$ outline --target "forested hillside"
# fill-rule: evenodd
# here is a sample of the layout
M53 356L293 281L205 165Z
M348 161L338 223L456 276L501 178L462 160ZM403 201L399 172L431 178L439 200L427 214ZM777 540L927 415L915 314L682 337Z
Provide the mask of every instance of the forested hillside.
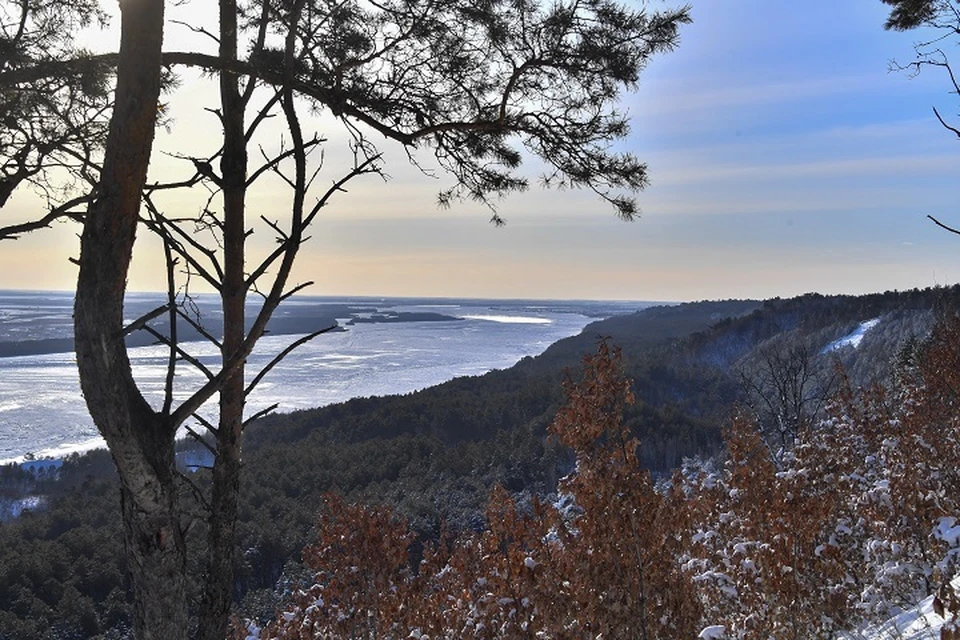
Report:
M960 317L939 320L928 338L910 349L914 361L901 364L893 386L854 390L846 379L832 395L822 418L799 428L786 451L765 446L765 434L753 416L738 411L725 435L726 450L723 459L689 463L660 483L637 460L638 443L623 420L624 410L635 402L619 353L604 341L587 361L581 380L565 383L566 400L548 431L576 455L576 470L559 481L557 497L523 503L498 486L491 491L483 528L425 541L418 554L409 554L415 539L401 514L389 508L346 503L333 493L323 499L316 540L302 552L309 573L266 627L251 619L237 620L237 638L264 640L341 637L400 638L574 638L742 640L934 640L954 640L960 620L960 502L960 441L956 408L960 370Z
M625 409L624 425L640 442L637 459L658 478L667 477L685 458L717 456L723 449L722 434L736 405L757 420L772 454L823 411L826 397L838 390L845 375L852 388L872 381L889 382L939 316L960 306L960 287L854 297L809 295L787 300L702 302L658 307L593 323L578 336L560 342L509 369L447 383L405 396L354 399L343 404L263 418L247 428L235 594L244 615L270 619L283 595L283 585L302 574L300 549L315 536L314 520L326 492L333 489L350 500L389 505L408 518L419 540L437 539L443 526L453 531L481 531L489 490L498 483L514 496L550 495L575 462L571 451L546 435L563 401L564 376L579 378L584 354L594 352L601 337L622 348L624 370L636 402ZM36 480L10 468L2 478L9 501L29 493L45 496L42 507L0 524L0 638L122 638L128 629L129 603L120 546L116 483L105 451L67 459L57 480ZM184 473L183 494L202 513L192 486L208 483L205 470ZM187 530L201 545L206 532L200 517ZM196 457L201 449L184 444L184 455Z

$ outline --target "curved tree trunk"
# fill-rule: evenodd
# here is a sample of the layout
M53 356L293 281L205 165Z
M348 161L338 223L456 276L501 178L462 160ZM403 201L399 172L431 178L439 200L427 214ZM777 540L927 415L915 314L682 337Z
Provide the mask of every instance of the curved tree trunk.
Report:
M121 39L114 110L111 118L97 198L88 210L81 239L80 269L74 311L76 351L81 385L91 416L107 443L119 473L128 564L134 592L134 629L137 639L178 640L187 636L185 544L179 523L174 464L174 429L168 417L154 412L142 396L133 378L123 338L123 304L128 270L133 248L142 189L145 183L154 135L160 86L163 0L121 1Z

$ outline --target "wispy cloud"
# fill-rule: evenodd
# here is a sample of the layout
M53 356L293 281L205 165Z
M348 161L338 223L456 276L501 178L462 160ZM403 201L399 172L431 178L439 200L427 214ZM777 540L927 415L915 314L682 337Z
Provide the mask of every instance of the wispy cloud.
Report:
M857 95L886 88L889 82L885 72L848 76L821 76L789 81L761 81L745 84L743 78L732 78L733 85L726 85L714 76L704 76L702 84L697 78L685 78L681 81L663 81L647 85L640 94L641 98L632 107L632 112L641 117L663 115L674 117L680 112L701 112L705 114L734 107L765 106L815 99L835 98L847 95Z
M769 181L802 180L813 178L828 178L832 180L841 180L845 178L869 176L881 183L884 175L895 175L900 178L913 175L929 175L933 173L948 175L952 173L960 154L914 155L883 157L863 157L840 159L829 159L807 162L776 162L730 165L703 165L679 167L657 172L657 183L662 186L701 184L712 182L747 181L756 184Z

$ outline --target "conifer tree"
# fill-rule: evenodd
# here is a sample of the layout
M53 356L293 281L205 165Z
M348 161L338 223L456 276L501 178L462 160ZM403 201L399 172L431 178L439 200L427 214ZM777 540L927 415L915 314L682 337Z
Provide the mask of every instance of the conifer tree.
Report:
M96 4L82 1L68 6L49 0L3 2L0 71L0 169L0 205L28 183L44 188L49 198L45 215L0 227L0 238L13 238L65 218L83 221L74 315L76 349L82 390L94 421L110 449L121 480L127 554L135 602L134 630L138 638L184 639L188 629L185 517L174 456L174 437L185 425L209 446L214 458L206 524L209 558L204 574L199 637L214 640L224 637L231 596L237 499L241 469L245 398L273 365L303 341L295 341L248 383L244 364L279 303L308 284L290 282L293 264L322 208L360 176L383 173L381 152L374 139L401 146L416 160L417 152L430 153L451 178L439 201L446 204L465 197L487 203L529 185L519 168L526 154L545 161L547 185L592 189L626 220L637 212L631 193L647 184L646 166L631 154L615 152L610 143L628 134L628 118L616 107L622 93L635 87L648 59L677 45L680 25L690 20L687 9L630 8L609 0L545 3L528 0L464 3L457 0L297 0L293 2L220 0L218 25L191 25L217 42L217 53L163 50L165 0L121 2L119 50L95 55L73 50L58 19L90 20L99 16ZM167 68L200 67L218 82L219 105L203 105L202 117L214 117L221 133L204 157L183 157L183 179L160 184L148 175ZM127 324L122 308L136 236L142 226L160 238L168 283L167 301L154 312ZM132 331L147 331L168 349L168 372L161 402L152 406L134 379L124 339ZM325 140L307 129L305 108L329 114L346 130L352 150L338 170L323 173ZM255 220L246 206L265 175L277 175L291 190L287 212ZM223 324L213 331L191 314L183 287L197 278L220 296ZM212 194L195 216L163 210L161 193L203 186ZM216 368L200 360L178 338L178 324L200 333L221 355ZM271 118L284 122L284 145L264 144L260 149L280 149L254 163L248 152ZM276 245L262 256L247 253L250 231L275 235ZM203 382L174 392L182 367L195 367ZM25 112L63 124L63 131L19 124ZM72 192L47 165L63 166L65 158L75 180ZM218 419L197 416L199 407L217 396ZM264 296L255 317L246 318L247 294ZM51 82L47 99L32 90ZM108 87L106 69L114 70L115 84Z

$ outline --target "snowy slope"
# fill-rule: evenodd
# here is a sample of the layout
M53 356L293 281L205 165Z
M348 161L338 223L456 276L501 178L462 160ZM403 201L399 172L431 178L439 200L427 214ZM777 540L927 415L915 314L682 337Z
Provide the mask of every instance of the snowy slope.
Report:
M856 348L860 343L867 332L878 324L881 319L875 318L863 322L851 333L827 345L821 352L825 354L848 347Z
M880 625L872 626L857 632L842 636L837 640L940 640L940 628L944 626L945 620L935 612L933 606L934 596L930 595L916 606L888 620ZM960 575L952 579L951 586L955 591L960 589ZM949 612L945 615L950 616Z
M915 608L908 610L878 626L868 628L858 633L853 633L839 640L940 640L940 630L945 620L933 611L933 595L925 599Z

